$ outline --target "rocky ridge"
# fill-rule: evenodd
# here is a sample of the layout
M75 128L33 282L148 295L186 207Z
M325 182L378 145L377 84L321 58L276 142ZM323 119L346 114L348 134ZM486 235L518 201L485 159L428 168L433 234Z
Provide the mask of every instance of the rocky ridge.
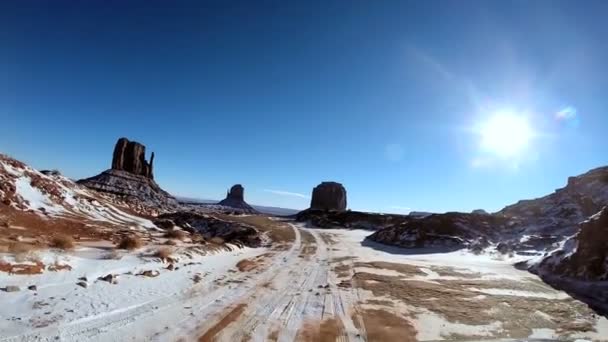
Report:
M608 166L595 169L576 177L569 178L567 185L551 194L542 198L521 201L496 213L489 213L479 210L469 213L454 213L419 215L384 215L345 211L310 208L296 215L297 221L308 221L314 226L326 228L337 227L370 229L377 231L367 238L378 243L410 248L421 248L445 246L451 248L467 248L477 251L493 246L501 253L515 252L525 254L538 255L559 247L560 242L578 231L580 224L608 204ZM342 185L334 183L322 183L313 193L313 200L310 204L318 208L336 208L336 204L346 200ZM330 197L335 205L329 206L321 205ZM315 194L322 195L323 201L319 200ZM332 188L329 192L326 187ZM330 186L323 184L336 184Z

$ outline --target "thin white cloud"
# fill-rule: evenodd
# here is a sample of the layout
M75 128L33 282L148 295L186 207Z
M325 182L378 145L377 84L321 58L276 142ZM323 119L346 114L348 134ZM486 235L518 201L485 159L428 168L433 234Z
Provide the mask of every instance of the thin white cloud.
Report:
M281 196L285 196L296 197L306 199L310 199L310 196L308 196L304 194L293 192L278 190L267 189L263 189L264 192L266 192Z

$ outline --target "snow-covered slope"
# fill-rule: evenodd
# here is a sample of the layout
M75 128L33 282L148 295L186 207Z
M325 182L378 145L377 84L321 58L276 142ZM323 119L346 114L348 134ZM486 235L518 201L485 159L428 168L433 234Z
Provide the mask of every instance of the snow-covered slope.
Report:
M111 203L105 198L57 173L42 173L21 162L0 153L0 202L9 208L36 214L43 217L71 219L124 227L151 228L157 227L150 221L131 214Z

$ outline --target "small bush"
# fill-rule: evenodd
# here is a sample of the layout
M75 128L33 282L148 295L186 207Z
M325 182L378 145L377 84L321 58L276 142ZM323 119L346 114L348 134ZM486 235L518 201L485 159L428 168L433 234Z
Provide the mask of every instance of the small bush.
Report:
M34 246L32 245L21 242L9 242L8 247L8 252L14 254L26 254L31 252L34 248Z
M117 246L118 249L122 249L131 250L137 249L143 246L143 243L139 237L135 236L126 236L128 237L123 237L119 242Z
M38 261L38 257L35 252L38 246L18 241L16 242L9 242L6 248L6 252L14 255L15 261L20 262Z
M160 248L152 255L155 257L157 257L163 260L164 260L170 257L172 253L172 250L169 248Z
M218 244L224 244L224 242L225 242L223 238L218 237L214 237L209 240L211 243Z
M183 240L187 237L187 233L181 230L168 230L164 235L165 238L181 240Z
M59 235L52 238L49 245L50 247L65 250L70 250L74 248L75 246L74 240L71 236L63 235Z
M168 245L174 246L177 245L176 241L174 240L168 239L170 240L164 241L166 242L163 244Z

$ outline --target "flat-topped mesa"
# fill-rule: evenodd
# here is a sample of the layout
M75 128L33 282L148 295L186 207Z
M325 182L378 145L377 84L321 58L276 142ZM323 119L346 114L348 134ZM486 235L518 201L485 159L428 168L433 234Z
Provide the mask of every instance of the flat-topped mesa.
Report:
M310 209L324 210L345 211L347 206L347 197L345 188L342 184L335 182L323 182L313 189Z
M130 141L126 138L123 137L118 140L115 146L113 154L112 165L112 170L120 170L129 172L133 174L140 175L148 178L153 179L153 167L154 153L152 153L149 164L145 158L145 147L144 145L134 141Z

